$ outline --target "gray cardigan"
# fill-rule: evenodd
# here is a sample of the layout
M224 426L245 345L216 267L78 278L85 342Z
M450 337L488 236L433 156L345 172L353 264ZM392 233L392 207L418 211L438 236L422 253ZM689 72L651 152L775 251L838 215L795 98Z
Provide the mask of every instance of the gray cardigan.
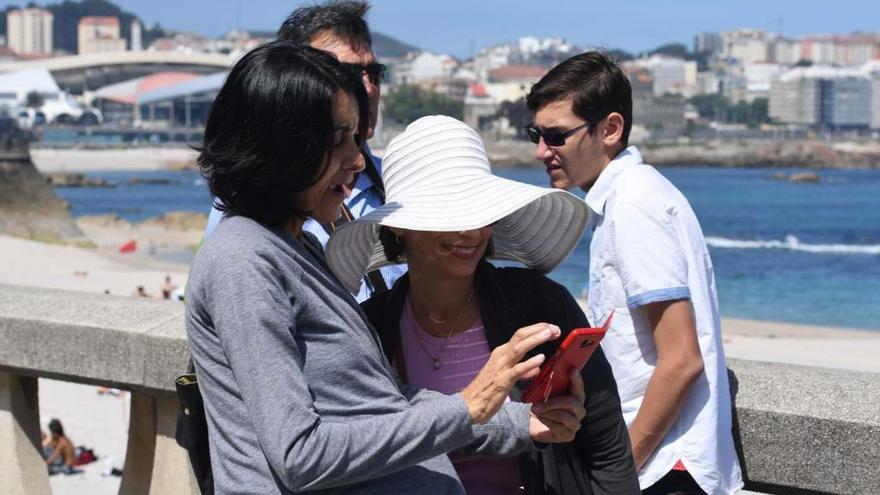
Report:
M186 327L207 414L216 493L257 494L314 491L324 493L460 494L464 492L446 453L454 450L470 454L512 455L534 447L528 437L528 404L507 403L489 425L473 426L461 395L448 396L401 385L382 351L378 336L353 298L327 269L318 247L305 246L284 231L275 231L244 217L230 217L223 220L195 257L187 286Z

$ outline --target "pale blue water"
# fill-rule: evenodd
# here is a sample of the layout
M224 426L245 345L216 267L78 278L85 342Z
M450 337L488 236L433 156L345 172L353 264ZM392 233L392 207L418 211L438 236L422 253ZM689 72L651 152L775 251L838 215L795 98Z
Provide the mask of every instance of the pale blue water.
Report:
M726 169L698 167L694 168L666 168L660 169L688 198L699 218L714 262L722 314L727 316L880 330L880 171L821 171L822 181L816 184L792 183L768 179L776 169ZM122 184L131 177L172 179L172 186L138 185L107 189L56 189L57 193L70 203L75 216L111 213L136 221L170 211L183 210L208 212L210 203L206 187L196 172L154 172L118 173L93 174ZM551 276L578 295L586 281L589 239L586 235L576 250ZM542 168L498 170L499 175L543 186L548 185Z

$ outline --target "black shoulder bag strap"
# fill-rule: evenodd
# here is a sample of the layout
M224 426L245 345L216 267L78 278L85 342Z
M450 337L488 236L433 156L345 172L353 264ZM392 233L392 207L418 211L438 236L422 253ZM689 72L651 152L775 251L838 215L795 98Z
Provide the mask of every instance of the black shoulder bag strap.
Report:
M190 356L186 374L179 376L175 381L176 390L180 404L178 411L175 439L180 446L187 450L191 466L200 490L203 495L214 495L214 483L211 466L207 420L192 357Z

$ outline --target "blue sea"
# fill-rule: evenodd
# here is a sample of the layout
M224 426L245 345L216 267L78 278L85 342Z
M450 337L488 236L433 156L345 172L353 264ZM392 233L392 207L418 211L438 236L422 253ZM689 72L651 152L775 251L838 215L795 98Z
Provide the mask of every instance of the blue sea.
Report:
M820 171L820 183L794 183L770 178L780 170L763 168L737 169L691 167L659 169L686 195L699 218L713 259L722 315L734 317L880 330L880 171L842 170ZM96 189L56 188L57 194L70 203L73 216L115 213L133 222L171 211L186 210L208 213L210 201L203 179L195 172L184 172L114 172L88 175L117 183L119 187ZM587 277L589 238L587 233L574 253L551 276L579 296ZM546 187L548 181L542 168L499 169L498 175ZM170 180L168 185L127 185L131 177Z

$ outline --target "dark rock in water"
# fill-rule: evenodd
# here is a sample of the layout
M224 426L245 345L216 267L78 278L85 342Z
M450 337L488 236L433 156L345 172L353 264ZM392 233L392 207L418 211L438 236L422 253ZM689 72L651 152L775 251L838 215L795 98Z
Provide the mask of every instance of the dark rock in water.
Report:
M93 179L87 178L84 174L76 173L51 173L46 176L48 183L54 187L112 187L112 184L101 178Z
M144 178L133 177L126 182L130 185L169 185L175 183L171 179L161 178L148 179Z
M819 175L813 172L802 172L800 173L795 173L790 175L788 179L791 182L819 182L820 180Z

